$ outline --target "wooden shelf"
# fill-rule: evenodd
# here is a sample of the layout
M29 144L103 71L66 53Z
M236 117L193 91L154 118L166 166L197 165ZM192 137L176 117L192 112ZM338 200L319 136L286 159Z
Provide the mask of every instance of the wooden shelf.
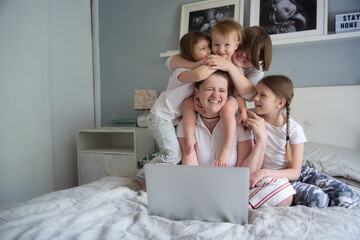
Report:
M274 47L281 46L289 46L294 45L309 44L319 42L328 42L340 40L344 40L360 38L360 31L353 31L355 32L351 32L336 34L331 34L316 36L301 37L297 38L287 39L277 40L273 40L273 45ZM170 50L160 54L160 57L168 57L176 54L179 53L179 50Z

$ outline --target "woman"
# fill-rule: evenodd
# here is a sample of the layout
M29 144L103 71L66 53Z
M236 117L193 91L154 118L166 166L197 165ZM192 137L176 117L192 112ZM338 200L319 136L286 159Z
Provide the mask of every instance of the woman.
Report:
M199 100L206 113L200 115L198 112L195 129L195 136L197 140L196 149L189 154L186 151L183 125L181 121L177 128L177 134L183 155L182 160L182 165L206 165L213 166L215 163L220 153L224 138L223 135L222 125L219 113L226 102L231 92L232 82L228 73L221 71L216 71L205 80L195 84L195 95ZM257 170L261 167L266 144L267 134L256 134L265 131L258 131L257 126L251 126L254 132L258 143L254 146L252 132L248 130L247 131L242 126L237 126L233 147L233 152L227 166L249 167L251 173Z

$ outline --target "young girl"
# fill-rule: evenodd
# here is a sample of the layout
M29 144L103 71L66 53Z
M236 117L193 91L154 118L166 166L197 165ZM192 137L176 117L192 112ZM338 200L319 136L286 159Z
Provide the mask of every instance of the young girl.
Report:
M304 148L304 142L307 141L302 127L290 117L290 105L293 95L293 85L291 80L284 76L267 76L260 81L257 86L257 93L254 98L255 106L255 113L263 117L268 137L268 141L261 169L251 174L250 181L250 187L256 187L250 190L249 203L255 208L263 206L270 205L282 200L283 205L290 205L292 201L292 196L296 192L290 188L291 186L288 181L298 181L293 184L297 192L294 202L298 204L305 204L309 206L324 207L328 207L329 200L322 203L324 198L330 198L330 205L335 205L347 207L353 206L359 197L357 194L344 184L339 181L306 166L301 171ZM249 111L250 117L246 125L252 127L259 123L259 117ZM273 196L270 194L276 191L287 193L282 198L276 199L278 195ZM281 185L275 184L280 180L282 181ZM289 195L285 201L281 199Z
M190 75L202 72L202 69L209 71L206 66L201 66L192 70L182 68L175 70L169 80L166 91L162 92L152 108L148 117L148 129L155 139L159 147L161 154L157 157L152 159L151 163L167 163L176 164L180 162L181 158L181 151L178 140L176 136L174 127L179 122L179 118L182 114L184 99L192 95L193 93L193 82L197 80ZM210 38L204 33L200 31L194 31L183 36L180 41L180 52L181 56L190 61L194 61L195 62L205 58L211 53L210 46ZM138 172L137 177L142 187L145 187L145 179L144 168Z

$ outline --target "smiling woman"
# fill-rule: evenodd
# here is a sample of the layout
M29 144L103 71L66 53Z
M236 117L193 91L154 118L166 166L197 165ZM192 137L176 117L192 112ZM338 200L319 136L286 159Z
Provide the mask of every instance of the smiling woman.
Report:
M220 155L222 146L224 141L223 125L221 121L219 113L221 109L227 101L236 101L233 98L228 96L232 88L232 82L228 73L221 71L216 71L205 80L195 84L195 95L199 100L206 113L198 114L197 115L195 130L195 135L197 142L195 150L189 154L186 152L185 143L185 138L183 122L180 122L177 128L177 134L183 155L182 160L182 164L189 165L203 165L214 166L215 162ZM253 143L251 131L246 131L241 127L237 127L233 144L233 152L227 166L241 165L244 159L248 156L251 151Z

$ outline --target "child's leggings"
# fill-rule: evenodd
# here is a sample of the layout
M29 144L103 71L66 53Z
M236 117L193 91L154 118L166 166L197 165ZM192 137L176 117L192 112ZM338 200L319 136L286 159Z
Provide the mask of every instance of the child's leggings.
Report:
M313 207L324 208L330 206L339 206L347 208L352 208L356 206L359 200L359 196L357 193L344 183L328 175L324 174L313 168L311 168L307 165L303 165L301 173L300 178L296 181L291 182L292 185L296 192L293 199L293 205L305 205L309 207Z

